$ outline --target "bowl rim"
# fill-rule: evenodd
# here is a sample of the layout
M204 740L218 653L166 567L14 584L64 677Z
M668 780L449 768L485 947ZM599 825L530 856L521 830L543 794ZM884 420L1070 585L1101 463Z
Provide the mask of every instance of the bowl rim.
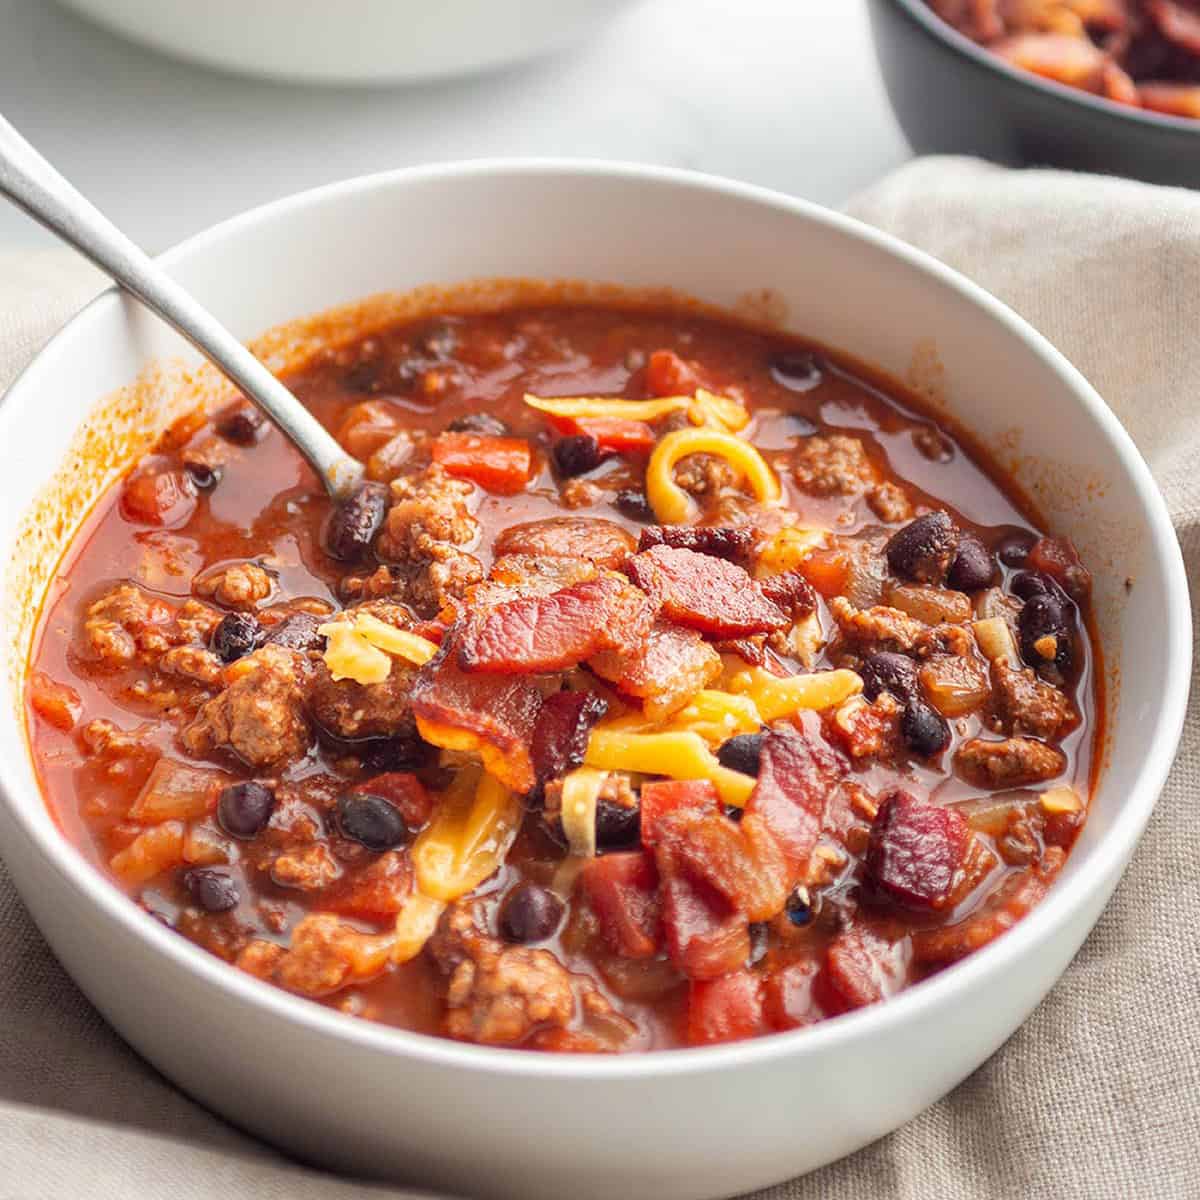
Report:
M927 35L957 51L1005 80L1022 84L1061 104L1080 106L1096 114L1160 130L1172 131L1186 135L1200 136L1200 119L1181 117L1126 105L1052 80L1025 69L1014 66L960 32L932 11L925 0L883 0L899 9L922 28Z
M1058 881L1045 900L1004 935L941 973L878 1004L804 1028L728 1044L614 1055L558 1055L470 1044L393 1027L338 1012L241 972L149 918L93 866L55 826L36 823L32 813L46 806L40 788L25 789L8 761L0 757L0 800L40 860L106 920L233 1002L249 1005L318 1036L353 1043L358 1049L498 1078L546 1078L628 1082L653 1076L678 1077L761 1063L770 1058L824 1054L851 1042L886 1036L927 1011L960 1000L989 981L996 982L1063 930L1088 903L1097 884L1120 874L1149 818L1174 759L1183 727L1190 680L1192 633L1187 579L1180 548L1164 500L1130 437L1086 379L1046 339L994 296L931 256L867 224L814 203L750 184L682 169L604 160L561 158L487 158L399 169L354 178L297 193L243 212L184 240L158 258L165 268L219 249L229 235L251 233L294 211L332 205L355 195L430 183L486 181L489 177L541 177L547 182L583 179L714 193L749 205L773 210L865 243L940 283L1002 325L1059 377L1118 456L1140 501L1163 577L1166 609L1163 622L1168 666L1162 685L1163 705L1140 776L1116 814L1111 828L1094 847L1088 870ZM115 285L98 296L54 335L11 386L0 404L0 445L35 411L41 376L52 371L82 333L120 315L126 297ZM27 747L23 719L10 709L3 719L14 720Z

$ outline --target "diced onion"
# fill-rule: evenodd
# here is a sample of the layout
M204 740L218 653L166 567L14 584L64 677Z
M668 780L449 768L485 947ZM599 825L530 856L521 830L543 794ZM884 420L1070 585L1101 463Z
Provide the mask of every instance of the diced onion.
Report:
M696 502L674 481L674 470L679 461L693 454L706 453L722 458L738 471L756 498L766 504L778 504L782 494L778 480L756 449L748 443L728 433L706 428L675 430L659 440L648 462L645 481L646 496L658 520L665 524L688 524L697 516Z
M756 667L735 672L727 683L731 691L751 697L764 723L791 715L803 709L823 710L840 704L849 697L862 691L862 680L855 672L844 669L781 677Z
M1083 808L1083 803L1077 792L1071 787L1064 785L1059 785L1040 794L1039 801L1041 806L1044 811L1051 814L1067 814L1080 812Z
M594 857L596 852L596 812L599 792L609 772L584 766L573 771L564 777L561 797L561 818L564 832L572 855L584 858Z
M680 780L707 779L714 783L723 801L740 807L747 801L755 783L753 778L721 766L702 738L695 732L666 731L647 733L607 728L603 723L591 731L585 765L605 770L619 770L665 776Z
M828 536L825 530L801 526L785 526L774 535L760 553L755 564L755 575L759 578L769 577L796 569L812 551L822 545Z
M1002 660L1012 666L1019 665L1016 647L1011 631L1006 621L1000 617L990 617L973 622L972 626L977 643L986 658L992 661Z

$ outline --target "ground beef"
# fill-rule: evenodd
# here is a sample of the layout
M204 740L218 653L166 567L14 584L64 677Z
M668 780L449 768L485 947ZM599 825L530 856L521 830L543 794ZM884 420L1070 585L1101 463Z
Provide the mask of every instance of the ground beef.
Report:
M994 727L1005 733L1019 735L1027 734L1044 739L1054 739L1077 718L1072 703L1062 691L1041 679L1029 668L1015 668L998 659L991 667L994 713Z
M320 727L335 738L350 741L372 738L415 736L416 728L410 701L412 681L417 669L394 657L388 678L379 683L363 685L351 679L334 681L323 661L315 663L310 704L313 717Z
M898 523L908 521L913 515L913 508L907 496L898 485L890 481L884 481L872 488L867 496L868 505L880 520L890 523Z
M312 892L319 891L336 881L341 875L341 868L324 842L318 842L305 847L279 854L271 865L270 876L273 882L281 886Z
M111 664L129 663L137 659L155 659L174 644L172 610L166 602L151 596L132 584L121 584L88 607L84 623L84 634L93 653L102 660Z
M439 544L465 546L474 541L479 532L479 524L469 510L468 501L474 490L470 483L452 477L435 463L418 475L398 478L391 483L391 505L377 543L377 550L381 557L399 562L413 561L420 562L431 557L431 548Z
M829 603L830 611L845 642L858 654L865 655L885 650L890 651L908 652L914 649L923 635L928 634L928 627L897 609L882 605L859 610L842 596L834 596Z
M564 507L571 510L593 506L601 501L605 494L605 490L599 485L589 480L574 478L563 481L560 487L560 500Z
M266 645L238 662L235 679L217 696L206 702L181 736L184 747L191 754L204 757L218 750L230 750L250 766L259 767L293 761L306 754L312 737L304 711L309 685L309 665L303 654L275 645Z
M203 647L191 645L174 647L166 652L159 661L159 669L168 674L172 674L210 686L215 686L220 682L223 664L216 654Z
M205 572L194 580L193 587L200 596L230 608L249 609L269 597L273 588L272 579L262 567L254 563L247 562L228 565Z
M590 978L570 972L549 950L508 945L480 931L477 907L461 901L448 909L428 947L435 963L448 978L443 1030L452 1038L486 1044L516 1045L536 1033L600 1019L611 1028L626 1027L628 1037L636 1031L632 1023L620 1016Z
M1066 758L1060 749L1026 737L1011 737L998 741L973 738L963 743L955 755L955 766L961 776L974 786L989 789L1021 787L1049 780L1061 774L1066 768Z
M432 617L445 608L462 599L468 589L482 580L484 575L482 564L474 556L447 543L433 543L428 548L428 559L408 582L405 594L412 607L423 616Z
M808 494L821 497L858 495L877 480L877 472L867 456L860 438L842 435L815 435L802 440L793 455L792 472L796 485Z
M146 746L145 727L131 731L126 731L107 719L99 718L90 722L82 728L80 735L87 752L91 755L115 758L128 757L142 753Z
M723 458L707 454L693 454L682 459L675 469L674 480L679 487L693 496L716 496L724 489L733 487L738 482L738 475L732 466Z
M350 981L360 954L360 945L366 936L332 914L318 913L304 917L293 930L290 947L273 965L273 979L287 989L307 996L324 996L336 991Z
M346 575L339 581L338 591L343 600L348 602L365 601L389 596L403 588L403 581L397 577L387 565L381 565L369 575Z

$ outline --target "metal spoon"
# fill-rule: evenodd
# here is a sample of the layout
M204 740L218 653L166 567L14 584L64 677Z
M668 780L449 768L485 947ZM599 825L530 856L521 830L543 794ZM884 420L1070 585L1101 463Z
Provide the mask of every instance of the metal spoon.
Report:
M228 330L61 176L8 122L0 117L0 193L80 252L186 338L278 426L315 469L329 493L336 498L346 498L363 478L363 466L350 457L298 399L260 362Z

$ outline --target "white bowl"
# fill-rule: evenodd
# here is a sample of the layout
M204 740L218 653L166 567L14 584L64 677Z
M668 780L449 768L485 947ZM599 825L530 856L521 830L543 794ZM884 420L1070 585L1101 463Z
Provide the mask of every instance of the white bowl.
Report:
M65 4L111 30L159 50L220 69L299 82L359 84L424 80L483 71L546 54L584 38L630 0L203 0L61 0Z
M284 199L212 229L163 256L165 265L241 335L377 291L492 276L602 280L637 287L667 284L718 306L756 305L795 329L901 377L913 378L1016 467L1054 528L1073 537L1096 572L1097 614L1110 679L1107 760L1085 832L1046 901L1013 930L963 963L883 1004L804 1030L738 1044L627 1057L553 1056L464 1045L377 1026L298 999L229 967L148 918L82 860L51 822L35 782L18 713L0 715L0 846L23 897L58 956L123 1037L199 1101L304 1158L346 1170L431 1183L478 1198L719 1197L771 1183L845 1155L908 1120L974 1069L1010 1035L1063 971L1104 907L1151 811L1179 741L1192 640L1183 563L1162 499L1127 435L1082 377L1031 328L978 288L922 254L841 215L747 186L668 170L578 162L479 162L379 175ZM75 429L96 399L130 381L151 358L189 355L185 346L133 303L109 292L53 339L0 407L0 445L11 447L0 527L0 560L19 558L19 517L62 463Z

